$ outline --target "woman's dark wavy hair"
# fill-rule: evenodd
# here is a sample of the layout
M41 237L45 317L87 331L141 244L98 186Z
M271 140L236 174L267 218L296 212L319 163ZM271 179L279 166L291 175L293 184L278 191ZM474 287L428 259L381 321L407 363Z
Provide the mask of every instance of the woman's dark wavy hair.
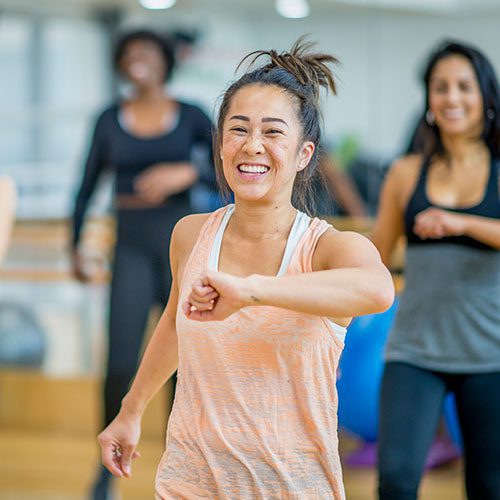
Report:
M492 65L486 57L478 49L461 42L450 40L445 40L431 53L423 74L423 81L425 85L426 99L426 110L420 120L412 140L409 152L418 152L429 158L435 155L447 155L442 142L438 126L434 124L429 124L426 119L426 114L429 107L429 84L432 73L437 63L443 59L457 55L465 57L471 64L476 75L483 101L483 127L481 138L489 149L493 157L500 157L500 95L499 84Z
M246 73L229 87L223 94L217 121L217 129L214 135L214 156L218 184L223 197L229 199L230 189L225 178L219 153L221 149L223 137L223 125L233 97L240 90L248 85L276 86L281 88L290 95L296 104L297 115L302 128L302 141L312 141L315 146L315 151L308 166L297 174L293 189L292 202L296 207L309 213L313 212L315 199L313 184L313 179L317 173L318 159L321 154L321 114L319 104L319 97L321 86L336 95L335 79L328 64L338 64L338 59L331 55L310 52L314 44L300 37L288 52L278 53L274 50L261 50L252 52L243 58L237 69L248 59L252 57L249 66L253 66L257 59L264 56L270 59L268 63L252 71Z
M112 57L114 66L117 71L120 71L120 63L126 48L129 43L136 41L144 41L151 42L157 45L163 55L166 71L165 69L164 81L169 80L173 73L175 66L175 47L173 42L168 37L147 29L141 29L124 33L119 36L115 43Z

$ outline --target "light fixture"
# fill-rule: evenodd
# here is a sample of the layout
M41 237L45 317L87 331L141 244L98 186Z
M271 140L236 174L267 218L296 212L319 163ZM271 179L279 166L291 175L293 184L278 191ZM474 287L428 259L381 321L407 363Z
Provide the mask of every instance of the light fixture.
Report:
M291 18L303 18L308 16L310 11L309 3L305 0L276 0L275 5L277 12L284 17Z
M176 0L139 0L139 2L143 7L147 9L156 10L167 9L173 6L176 2Z

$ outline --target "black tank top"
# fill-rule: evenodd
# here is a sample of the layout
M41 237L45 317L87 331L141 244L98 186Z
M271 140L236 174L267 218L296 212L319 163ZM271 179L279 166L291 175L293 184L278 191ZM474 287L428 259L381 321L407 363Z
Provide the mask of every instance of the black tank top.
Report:
M421 244L430 244L453 243L481 249L494 249L486 244L467 236L447 236L440 239L422 239L413 232L414 222L417 214L430 207L434 207L446 210L450 212L473 215L491 218L500 219L500 205L499 176L500 164L499 160L492 158L490 164L490 170L486 188L482 201L478 204L471 207L461 208L451 208L438 205L431 203L427 196L426 188L428 171L430 164L430 159L425 159L422 164L419 179L413 194L409 201L404 215L405 229L408 245Z

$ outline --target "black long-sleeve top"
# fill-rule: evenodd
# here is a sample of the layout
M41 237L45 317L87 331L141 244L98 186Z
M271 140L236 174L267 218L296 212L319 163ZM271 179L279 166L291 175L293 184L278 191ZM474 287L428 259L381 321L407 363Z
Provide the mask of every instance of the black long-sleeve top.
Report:
M167 133L151 137L138 137L125 130L120 123L120 107L117 103L103 111L96 122L89 153L86 161L83 178L77 195L73 215L73 226L72 243L75 248L78 243L87 206L100 175L105 169L111 169L115 175L115 194L134 194L133 184L135 177L148 168L157 163L191 162L193 147L200 146L207 149L211 163L212 159L212 123L203 111L194 105L179 102L179 113L175 127ZM200 180L215 188L215 175L212 162L208 168L200 168ZM169 197L169 203L189 203L189 189Z

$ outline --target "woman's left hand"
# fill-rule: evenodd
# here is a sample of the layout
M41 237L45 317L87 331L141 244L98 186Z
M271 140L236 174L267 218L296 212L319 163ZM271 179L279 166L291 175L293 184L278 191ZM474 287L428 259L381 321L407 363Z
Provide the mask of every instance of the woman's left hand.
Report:
M419 213L415 219L414 232L422 239L439 239L448 236L458 236L463 235L466 229L466 216L445 210L432 207Z
M250 277L245 278L239 277L224 273L212 271L208 271L199 278L193 285L185 303L183 305L183 310L186 316L190 319L198 321L221 321L240 309L251 304L251 299L249 294L249 300L244 300L246 285Z

